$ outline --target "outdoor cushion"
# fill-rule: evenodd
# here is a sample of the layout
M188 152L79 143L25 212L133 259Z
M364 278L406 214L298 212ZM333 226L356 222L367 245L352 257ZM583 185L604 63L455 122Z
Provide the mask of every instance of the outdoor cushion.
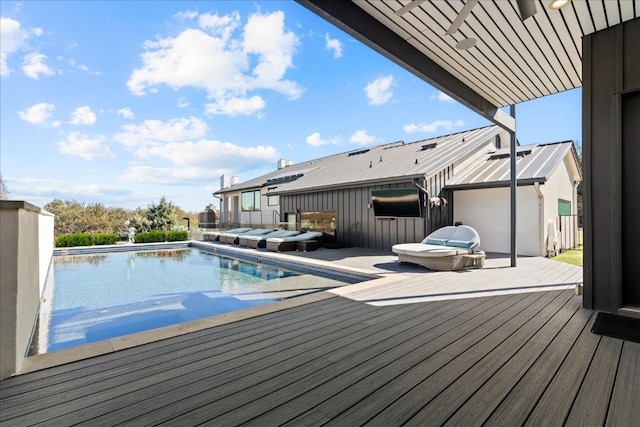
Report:
M471 248L474 244L474 242L470 241L450 240L447 241L447 246L463 248L467 248L467 249Z
M447 244L447 240L445 239L440 239L431 237L427 237L421 242L425 244L437 245L446 246Z

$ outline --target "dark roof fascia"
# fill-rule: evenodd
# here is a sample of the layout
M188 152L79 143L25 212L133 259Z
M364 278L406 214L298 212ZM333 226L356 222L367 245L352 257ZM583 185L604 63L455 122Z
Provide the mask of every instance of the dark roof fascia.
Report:
M300 188L288 190L286 188L281 190L275 190L268 193L271 195L287 195L304 193L328 191L334 190L354 188L365 187L379 185L405 183L412 183L414 179L419 179L424 178L425 174L421 174L417 175L411 175L394 178L382 178L375 180L370 180L346 183L344 184L337 184L322 186Z
M471 190L478 189L499 188L510 187L510 181L491 181L493 182L473 183L465 184L449 185L445 185L444 189L449 190ZM537 178L521 179L517 180L517 186L530 186L535 184L536 182L543 185L546 181L546 178L542 177L543 178Z

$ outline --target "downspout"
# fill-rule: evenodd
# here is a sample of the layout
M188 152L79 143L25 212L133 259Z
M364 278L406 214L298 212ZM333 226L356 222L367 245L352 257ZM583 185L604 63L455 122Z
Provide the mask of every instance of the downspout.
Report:
M534 182L534 188L537 193L538 197L539 213L539 235L540 251L540 255L544 257L546 252L546 247L544 235L545 235L545 229L544 206L544 196L540 189L539 182Z
M426 212L425 221L424 225L425 233L426 234L430 233L433 230L429 230L428 223L429 225L429 218L430 214L429 203L428 198L429 200L429 194L427 190L422 186L418 184L418 180L419 179L415 178L412 181L413 185L424 193L426 196L425 201L426 199L426 208L425 206ZM423 181L426 184L427 179L425 173Z

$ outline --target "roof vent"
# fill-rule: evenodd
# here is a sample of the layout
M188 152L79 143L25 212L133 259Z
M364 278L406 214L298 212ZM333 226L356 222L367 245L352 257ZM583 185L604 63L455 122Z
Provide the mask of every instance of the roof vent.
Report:
M351 152L348 154L348 157L352 156L361 155L359 154L364 154L370 151L369 149L364 149L362 150Z
M437 143L432 143L428 144L422 145L422 147L420 151L426 151L436 147L437 145Z
M283 176L267 179L263 185L264 186L285 183L294 181L305 175L303 173L299 173L299 174Z
M489 160L505 159L510 157L510 150L506 148L500 149L494 152L489 158ZM524 157L528 155L532 152L531 148L527 148L517 147L516 157Z

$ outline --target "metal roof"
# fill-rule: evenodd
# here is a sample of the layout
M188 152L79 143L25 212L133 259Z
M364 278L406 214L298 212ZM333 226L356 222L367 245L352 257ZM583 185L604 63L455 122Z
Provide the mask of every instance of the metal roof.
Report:
M560 10L551 10L548 0L520 1L536 5L536 14L521 21L517 0L483 1L367 0L339 1L313 0L296 0L301 4L460 102L506 129L514 130L514 121L499 108L582 86L582 36L640 17L640 0L573 0ZM467 3L470 12L453 35L445 34ZM468 50L457 49L455 44L467 38L474 38L478 42Z
M220 194L264 187L275 188L271 194L278 194L313 190L317 191L327 189L396 181L405 181L418 177L435 173L453 164L466 160L488 144L494 143L496 135L507 134L497 126L488 126L476 129L409 143L397 142L363 148L284 167L271 173L220 190L213 194ZM296 179L285 179L293 176Z
M578 181L582 180L580 168L575 155L575 148L572 141L522 146L518 147L518 151L516 163L518 185L531 184L535 182L544 183L559 164L567 157L571 158L573 173L573 180ZM509 186L510 170L510 154L501 149L485 156L456 175L447 183L446 188L451 189L464 189Z

